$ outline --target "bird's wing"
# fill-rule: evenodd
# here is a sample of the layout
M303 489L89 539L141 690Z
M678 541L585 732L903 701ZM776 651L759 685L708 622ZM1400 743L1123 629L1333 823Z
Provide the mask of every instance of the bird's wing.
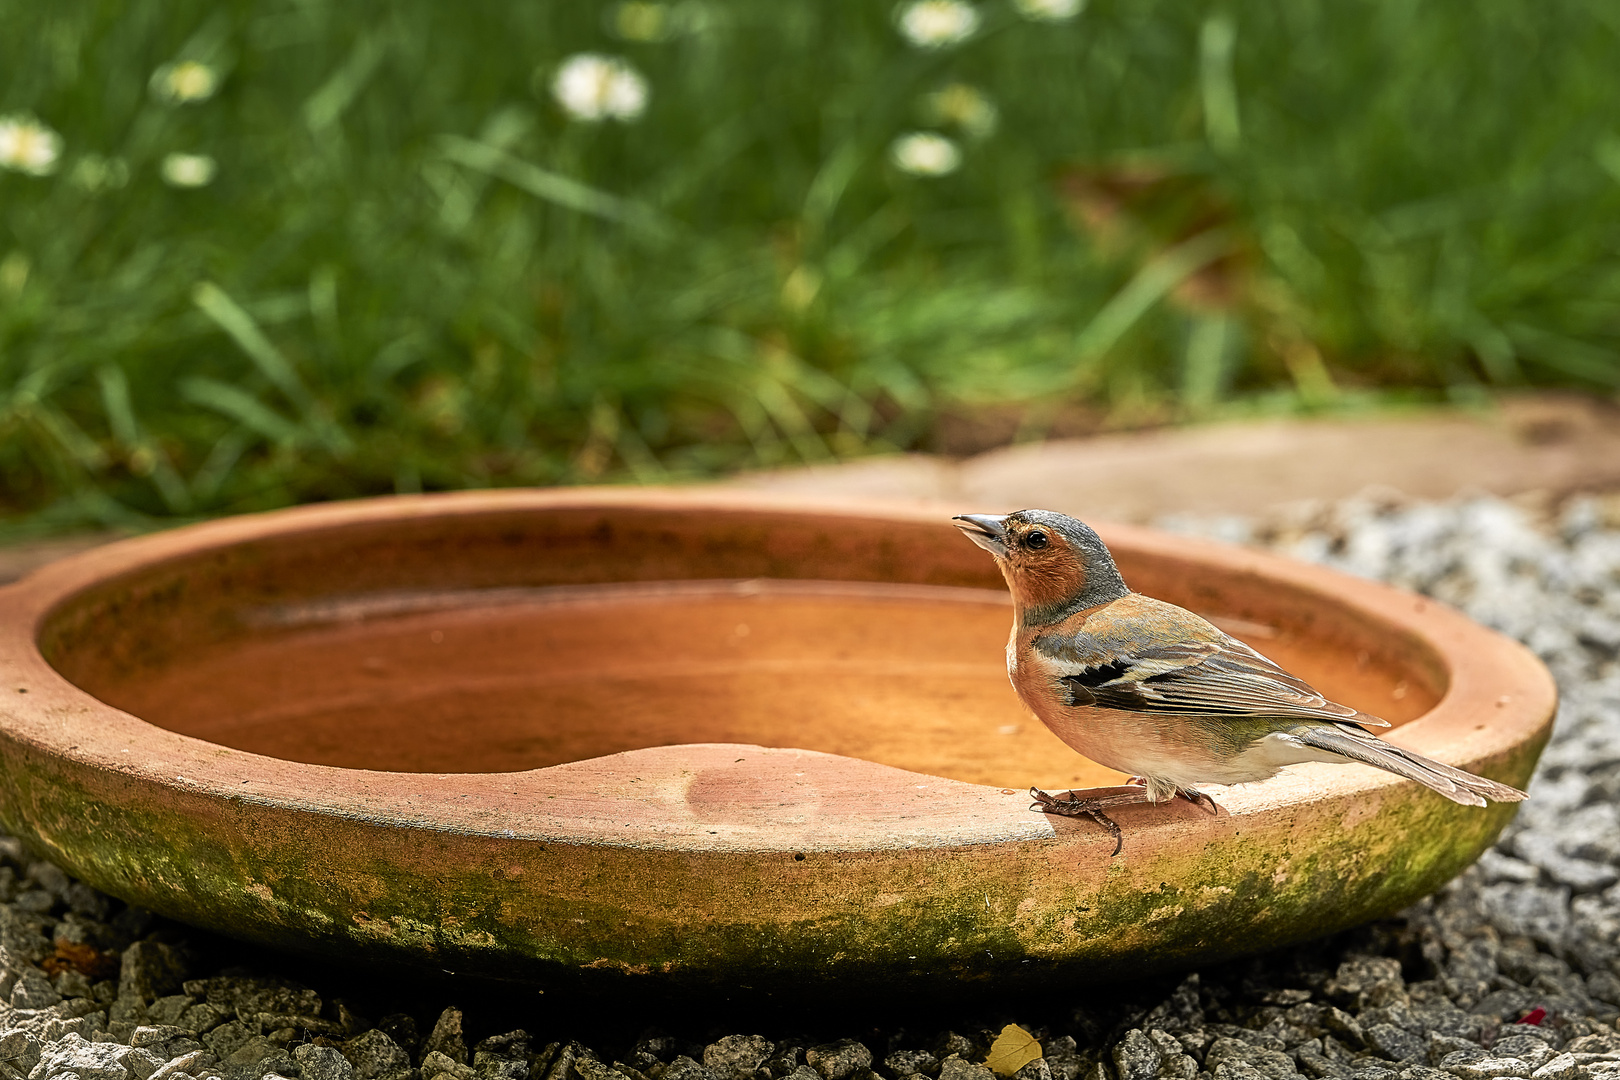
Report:
M1160 618L1144 625L1129 625L1135 620L1114 620L1086 626L1069 635L1047 635L1033 643L1051 669L1070 687L1074 704L1139 712L1236 717L1293 717L1351 722L1371 726L1389 726L1385 721L1332 701L1247 645L1181 609L1174 609L1184 626L1164 625Z

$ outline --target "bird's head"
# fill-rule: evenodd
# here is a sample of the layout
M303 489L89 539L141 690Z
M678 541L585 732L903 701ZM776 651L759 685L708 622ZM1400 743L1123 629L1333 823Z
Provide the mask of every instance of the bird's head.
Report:
M1075 612L1104 604L1129 593L1109 551L1094 530L1080 521L1053 511L1030 509L1003 516L974 514L956 516L953 521L973 542L991 553L1005 576L1014 599L1020 622L1027 625L1052 624Z

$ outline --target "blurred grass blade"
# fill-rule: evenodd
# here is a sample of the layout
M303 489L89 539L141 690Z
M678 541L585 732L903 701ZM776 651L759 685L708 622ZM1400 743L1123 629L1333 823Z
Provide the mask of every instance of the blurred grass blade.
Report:
M1076 339L1075 350L1082 365L1099 358L1115 345L1148 310L1187 277L1231 250L1232 238L1224 229L1213 229L1197 235L1151 260L1138 271L1135 276L1098 311Z
M1185 364L1181 391L1183 402L1190 410L1207 409L1218 401L1225 378L1227 360L1230 350L1232 316L1222 311L1194 319L1189 333L1185 354Z
M1240 149L1241 131L1238 100L1233 69L1233 58L1236 36L1236 23L1229 14L1220 13L1207 16L1200 30L1200 79L1206 136L1212 148L1222 155L1233 155Z
M79 465L90 472L98 472L106 468L109 462L106 452L67 416L43 403L37 401L26 407L22 415L36 424L52 438Z
M127 447L132 447L140 443L140 432L135 417L127 379L122 369L114 365L104 365L96 371L104 408L114 438Z
M214 498L243 453L254 441L248 433L238 429L232 429L217 440L203 464L192 477L190 489L195 499L204 503Z
M386 55L388 49L383 39L376 35L367 35L357 42L346 59L324 84L307 99L303 107L303 118L310 131L318 134L336 123L369 81Z
M859 170L866 156L860 141L850 140L842 145L825 160L809 186L802 211L807 246L814 247L819 243L837 207Z
M182 397L196 404L210 408L240 423L245 427L271 441L286 446L293 446L302 441L304 433L298 424L284 417L246 392L234 386L204 377L193 377L181 380L180 389Z
M1562 373L1608 386L1620 386L1620 353L1517 322L1506 327L1507 335L1526 357Z
M194 287L193 298L195 305L226 332L269 380L290 400L302 409L309 409L311 396L286 358L267 338L251 315L222 289L211 282L203 282Z
M641 203L613 195L519 159L496 147L457 135L442 135L439 139L440 152L448 159L464 166L504 180L536 197L562 207L619 223L657 239L667 239L675 233L672 223L662 215Z
M1595 149L1595 157L1599 164L1616 183L1620 183L1620 137L1609 135L1600 140Z

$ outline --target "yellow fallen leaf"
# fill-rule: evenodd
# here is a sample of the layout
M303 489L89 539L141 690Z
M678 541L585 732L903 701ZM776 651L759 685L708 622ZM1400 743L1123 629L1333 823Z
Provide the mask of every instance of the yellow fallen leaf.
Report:
M1041 1045L1031 1034L1015 1024L1008 1024L1003 1028L994 1041L984 1064L997 1075L1005 1077L1011 1076L1028 1063L1043 1056Z

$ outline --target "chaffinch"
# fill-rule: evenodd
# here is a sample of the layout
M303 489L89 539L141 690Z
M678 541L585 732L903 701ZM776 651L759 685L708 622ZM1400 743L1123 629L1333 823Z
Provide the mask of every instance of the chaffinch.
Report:
M1117 855L1123 843L1118 826L1103 812L1111 806L1179 797L1216 806L1196 785L1245 783L1269 778L1285 765L1310 761L1365 763L1417 781L1456 803L1484 807L1487 800L1510 803L1527 797L1523 791L1451 767L1381 740L1363 728L1390 726L1377 717L1328 700L1310 685L1189 610L1129 591L1104 543L1090 527L1059 512L1024 510L1005 516L969 514L952 519L974 543L990 552L1007 580L1015 605L1015 621L1007 649L1008 676L1024 704L1069 746L1101 764L1132 775L1145 793L1101 799L1057 798L1032 787L1033 810L1092 818L1113 833Z

